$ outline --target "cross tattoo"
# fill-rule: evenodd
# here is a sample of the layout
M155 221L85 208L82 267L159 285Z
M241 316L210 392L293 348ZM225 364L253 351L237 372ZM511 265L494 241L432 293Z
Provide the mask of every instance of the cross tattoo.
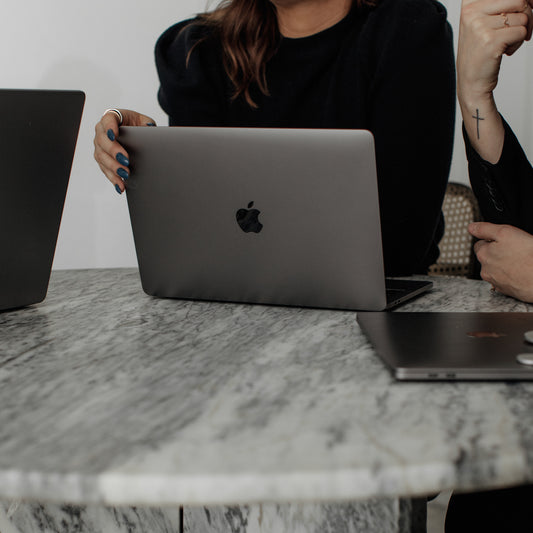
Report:
M485 119L479 116L479 109L476 109L476 116L472 115L472 118L475 118L477 122L477 138L479 141L480 137L479 123L481 120L485 120Z

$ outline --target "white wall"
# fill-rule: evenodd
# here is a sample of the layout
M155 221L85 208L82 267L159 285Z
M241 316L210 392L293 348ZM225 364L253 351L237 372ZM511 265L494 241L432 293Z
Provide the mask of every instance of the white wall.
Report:
M80 89L86 92L86 101L53 268L71 268L136 266L136 261L125 195L119 196L101 172L93 158L94 125L107 107L120 107L136 109L154 117L159 124L167 124L166 116L159 108L156 97L158 83L153 53L156 38L171 24L205 10L208 0L84 0L0 0L0 87Z
M204 10L207 0L158 0L154 2L134 0L24 0L0 0L0 87L83 89L87 97L54 264L54 268L74 268L136 266L136 262L125 197L117 195L113 188L100 172L92 156L93 127L107 107L122 107L136 109L154 117L159 124L166 124L166 118L158 106L156 95L158 84L153 58L153 47L159 34L172 23ZM506 59L498 95L501 110L512 125L526 149L533 146L531 126L530 101L530 78L533 65L533 50L520 50L514 57ZM451 180L466 182L467 173L458 119L456 145ZM460 0L444 0L457 38Z
M533 155L532 121L533 116L531 112L533 100L533 89L531 82L533 75L533 43L526 43L513 57L505 57L502 64L500 79L495 95L500 111L513 128L529 158ZM468 184L468 174L461 129L462 121L459 109L457 109L456 129L454 154L450 176L450 181L456 181ZM448 11L448 18L453 28L455 39L455 49L457 49L461 0L440 0L446 7Z

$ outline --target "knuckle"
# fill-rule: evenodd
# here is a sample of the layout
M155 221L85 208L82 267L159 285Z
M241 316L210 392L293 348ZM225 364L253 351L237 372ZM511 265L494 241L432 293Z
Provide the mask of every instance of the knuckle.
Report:
M520 40L522 41L526 39L528 30L526 26L527 25L521 25L516 28L516 30Z
M526 25L517 25L509 28L508 29L510 39L515 43L513 44L520 46L527 36L528 29Z
M529 22L529 16L524 13L521 13L517 14L519 24L522 26L527 26Z
M114 174L107 169L104 169L103 171L107 179L113 183L115 182L115 178Z
M468 24L472 22L473 19L477 18L477 6L474 4L468 4L463 6L461 10L461 18L464 22Z
M475 33L478 34L482 34L485 30L486 32L486 27L482 18L478 17L473 17L469 22L470 29Z
M493 32L485 28L483 30L479 32L479 40L482 47L490 50L493 49L496 43L494 37Z
M494 284L494 279L487 270L482 268L480 275L483 280L489 283Z
M481 246L476 250L476 255L480 263L483 264L486 262L487 257L485 249L487 247Z
M478 46L484 46L491 45L491 48L494 48L495 34L494 30L490 27L488 27L484 20L478 17L473 19L466 25L466 29L465 34L469 32L471 40Z
M500 239L506 239L512 231L512 230L511 226L507 225L501 225L497 230L497 237Z

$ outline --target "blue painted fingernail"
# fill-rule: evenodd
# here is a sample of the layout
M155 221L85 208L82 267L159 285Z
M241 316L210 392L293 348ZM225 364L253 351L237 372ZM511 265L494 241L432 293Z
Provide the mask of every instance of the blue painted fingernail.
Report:
M122 191L118 184L115 184L115 188L118 194L122 194Z
M126 170L122 168L118 168L117 173L117 175L121 177L123 179L128 179L129 177L129 176Z
M107 130L107 135L110 141L115 141L115 135L112 129L111 128Z
M129 167L129 161L127 157L123 154L121 153L117 153L116 158L117 161L122 165L127 167L128 165Z
M149 123L147 123L146 126L153 127L157 126L156 125L155 123L151 122Z

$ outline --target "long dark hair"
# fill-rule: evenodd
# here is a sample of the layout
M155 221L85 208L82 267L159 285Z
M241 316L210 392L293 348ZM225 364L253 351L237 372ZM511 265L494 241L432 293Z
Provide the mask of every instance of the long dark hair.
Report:
M202 23L212 27L217 31L222 45L225 70L234 87L234 100L242 95L250 106L257 107L250 94L251 87L255 84L263 94L268 95L268 89L266 81L266 65L275 53L279 43L279 34L275 8L269 0L223 0L214 11L202 14L198 17ZM354 6L358 8L374 6L378 0L353 0Z

